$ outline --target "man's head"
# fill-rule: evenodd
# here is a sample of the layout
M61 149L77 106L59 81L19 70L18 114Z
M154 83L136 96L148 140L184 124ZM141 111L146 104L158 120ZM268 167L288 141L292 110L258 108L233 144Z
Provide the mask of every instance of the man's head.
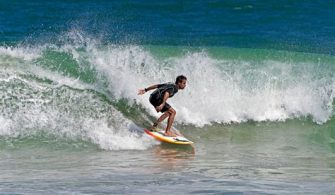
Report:
M176 79L175 84L177 85L178 89L184 89L186 87L186 83L187 79L184 75L179 75Z

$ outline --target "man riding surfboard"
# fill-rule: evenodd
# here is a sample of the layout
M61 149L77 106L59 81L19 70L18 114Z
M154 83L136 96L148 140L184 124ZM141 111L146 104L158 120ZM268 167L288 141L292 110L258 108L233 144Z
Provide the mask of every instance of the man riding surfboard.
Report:
M141 95L151 90L156 89L150 96L149 100L150 102L155 108L157 112L161 112L163 113L157 120L150 129L151 130L155 130L160 122L161 122L168 117L168 122L167 126L165 130L165 134L169 136L175 136L175 135L171 130L172 124L174 120L176 113L176 111L166 102L168 98L172 97L177 93L179 89L183 90L186 86L186 84L187 78L183 75L179 75L176 79L175 83L166 83L153 85L147 88L141 89L140 88L137 95Z

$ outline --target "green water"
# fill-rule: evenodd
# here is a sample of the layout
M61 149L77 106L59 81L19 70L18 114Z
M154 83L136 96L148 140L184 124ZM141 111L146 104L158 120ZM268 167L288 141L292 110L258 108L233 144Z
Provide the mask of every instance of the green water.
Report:
M181 147L164 144L159 144L145 150L130 150L112 151L99 149L90 143L42 138L33 140L27 139L6 140L6 146L2 146L0 166L2 171L1 178L1 193L107 193L112 192L117 194L160 193L167 193L173 187L176 194L195 193L236 193L240 192L270 194L332 194L335 177L334 151L332 130L315 125L307 121L289 121L285 123L248 123L237 125L217 125L201 128L180 128L187 137L196 142L193 147Z

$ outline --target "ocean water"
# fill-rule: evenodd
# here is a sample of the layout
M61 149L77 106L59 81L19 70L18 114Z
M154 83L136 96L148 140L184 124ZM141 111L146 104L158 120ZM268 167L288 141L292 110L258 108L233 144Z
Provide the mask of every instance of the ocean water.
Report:
M334 3L330 1L280 1L169 1L162 2L140 1L88 1L54 1L50 2L34 1L0 1L0 194L274 194L333 194L335 190L335 133L334 102L335 92ZM160 143L143 133L143 128L148 127L159 116L148 102L149 94L137 96L137 90L154 84L172 81L181 73L188 77L187 87L167 101L178 111L174 126L195 143L192 147L182 147Z

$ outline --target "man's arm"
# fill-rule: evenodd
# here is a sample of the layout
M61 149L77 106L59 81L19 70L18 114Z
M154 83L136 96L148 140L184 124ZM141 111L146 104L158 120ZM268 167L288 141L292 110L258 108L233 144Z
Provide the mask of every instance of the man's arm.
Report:
M138 95L142 95L146 92L151 90L154 89L158 88L159 84L154 85L147 87L149 88L139 89L138 94Z

